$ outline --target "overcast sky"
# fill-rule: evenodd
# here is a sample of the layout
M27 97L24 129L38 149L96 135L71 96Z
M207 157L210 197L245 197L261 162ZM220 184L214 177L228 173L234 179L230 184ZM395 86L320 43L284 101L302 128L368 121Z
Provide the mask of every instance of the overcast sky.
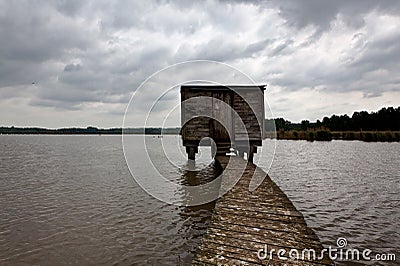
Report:
M334 114L351 114L358 110L374 111L384 106L400 106L400 1L392 0L380 1L376 0L240 1L159 1L83 1L79 0L37 1L0 1L0 125L57 127L78 126L121 127L125 109L133 92L151 74L172 64L195 59L213 60L229 64L244 72L258 83L268 84L266 96L275 117L283 117L298 123L303 119L315 120ZM172 106L180 102L177 93ZM142 101L143 106L153 104ZM168 112L168 108L159 112Z

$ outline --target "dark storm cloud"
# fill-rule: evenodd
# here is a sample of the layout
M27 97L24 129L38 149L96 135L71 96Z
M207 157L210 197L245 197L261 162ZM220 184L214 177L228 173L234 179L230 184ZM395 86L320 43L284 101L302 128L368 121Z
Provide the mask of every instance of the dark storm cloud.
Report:
M359 59L354 61L352 64L353 67L362 67L366 71L375 69L377 66L384 67L388 69L393 69L399 66L400 58L400 30L398 32L374 42L368 44L368 52L364 56Z
M400 59L400 40L399 27L400 1L391 0L337 1L319 0L291 1L220 1L214 0L198 2L184 1L88 1L68 0L46 1L0 1L0 103L16 98L27 99L30 106L85 111L88 106L100 106L102 113L121 114L133 91L151 74L174 63L194 59L209 59L231 64L243 70L258 82L266 82L273 86L277 86L284 92L294 92L309 88L334 92L360 91L365 98L382 96L385 92L399 90L398 72Z
M1 5L2 11L0 18L1 27L0 28L1 43L0 54L2 60L9 60L25 62L42 62L51 59L57 59L63 56L68 49L86 50L90 48L93 41L84 29L83 30L75 23L71 20L65 18L54 12L53 8L47 4L39 5L32 1L7 1Z
M400 10L400 2L396 0L385 0L381 1L373 0L337 0L333 1L329 0L304 0L300 1L294 0L284 1L272 0L270 5L274 7L278 7L282 16L288 21L288 24L298 27L304 27L311 24L323 30L325 30L330 27L330 23L340 14L345 18L346 22L357 28L364 24L364 15L372 10L376 10L380 12L398 15Z
M291 47L294 43L294 41L292 40L286 40L284 43L280 44L276 47L272 49L269 53L270 56L272 57L277 55L281 55L285 53L284 49L285 50L287 50L287 48Z
M261 51L262 51L271 44L275 40L267 39L269 38L262 40L257 42L251 43L244 49L244 53L249 56L259 53Z
M76 0L60 0L56 1L53 2L55 2L55 6L57 10L57 11L68 16L74 16L78 15L81 10L85 7L87 2L86 1Z
M80 64L69 64L65 66L64 69L65 72L72 72L79 71L80 69Z
M355 90L362 91L365 97L376 97L381 96L383 92L388 91L398 90L399 86L395 81L400 60L400 34L395 29L385 34L386 29L394 26L390 23L397 23L394 27L399 27L400 1L331 1L307 0L305 1L270 1L268 7L278 7L281 16L285 19L288 26L299 30L311 27L315 29L314 33L309 36L307 41L303 40L303 45L298 45L293 49L286 50L287 45L292 46L296 44L287 40L272 50L269 55L279 57L289 54L292 67L285 65L286 69L278 69L282 75L272 78L271 82L292 91L298 90L305 87L319 87L323 90L342 92ZM331 41L340 45L339 38L353 36L347 47L343 47L344 55L335 55L334 51L325 50L325 55L318 55L318 50L323 50L322 45L326 45L322 39L327 39L332 34ZM300 50L309 47L314 47L316 51L315 55L310 54L310 58L298 64L296 58L304 58L299 56ZM379 72L392 73L385 76L371 76L369 72ZM342 36L335 36L337 29L343 30ZM394 17L396 21L390 21L389 16ZM343 21L344 26L336 26ZM328 62L335 60L334 65ZM389 80L387 85L385 79Z
M0 86L8 86L43 82L58 72L56 62L68 57L73 49L75 53L84 52L92 47L93 41L87 33L71 20L65 18L54 12L54 9L48 4L44 2L22 1L4 1L0 3L0 36L1 40L0 51Z

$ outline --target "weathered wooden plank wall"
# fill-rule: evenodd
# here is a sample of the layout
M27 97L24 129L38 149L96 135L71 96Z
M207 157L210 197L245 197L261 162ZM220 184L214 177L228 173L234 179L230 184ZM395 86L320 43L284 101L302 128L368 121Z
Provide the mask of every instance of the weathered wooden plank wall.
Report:
M243 140L258 141L259 145L263 135L264 111L264 95L262 90L257 87L240 87L240 95L229 89L218 89L206 86L202 89L196 88L181 88L181 100L182 104L181 108L182 122L187 121L191 118L200 115L214 117L221 122L209 121L212 119L205 117L197 117L185 124L182 131L182 138L184 141L198 141L205 137L210 137L218 141L229 141L228 132L233 137L232 141L239 140ZM185 104L184 101L193 97L211 97L209 98L204 98L200 101L186 102ZM242 121L238 121L232 114L233 111L237 112ZM242 123L246 126L246 130L240 127ZM224 102L228 105L223 105L220 101ZM250 103L252 108L248 107ZM231 108L226 107L231 106Z

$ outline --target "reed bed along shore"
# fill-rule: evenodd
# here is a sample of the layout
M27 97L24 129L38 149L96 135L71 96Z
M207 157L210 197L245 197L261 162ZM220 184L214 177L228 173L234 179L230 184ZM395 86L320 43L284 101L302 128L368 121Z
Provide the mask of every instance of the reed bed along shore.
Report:
M275 133L273 132L266 132L266 137L269 138L296 140L319 141L344 140L357 140L369 142L400 142L400 131L336 131L324 130L319 130L288 130L290 131L280 130Z

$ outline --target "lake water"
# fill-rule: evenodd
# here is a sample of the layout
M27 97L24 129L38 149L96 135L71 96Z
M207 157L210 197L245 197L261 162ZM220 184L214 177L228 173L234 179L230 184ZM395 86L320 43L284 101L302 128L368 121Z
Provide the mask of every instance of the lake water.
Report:
M376 261L368 263L364 262L357 265L369 264L374 265L399 265L400 257L400 143L370 143L358 141L343 141L317 142L278 140L275 158L269 174L292 201L298 210L302 212L309 226L313 228L325 246L337 247L336 240L341 237L347 238L347 248L362 250L367 249L373 250L371 254L380 253L396 253L397 264L392 262L379 263ZM263 161L260 157L259 167L266 168ZM264 144L268 145L268 139Z
M208 225L213 207L213 203L196 207L180 207L164 203L146 194L132 178L126 165L121 143L121 136L0 136L0 265L58 265L62 264L91 265L167 265L188 264ZM400 239L400 204L399 143L375 143L335 141L329 142L286 141L280 139L277 143L276 157L270 172L271 176L304 215L308 224L314 229L325 245L335 246L337 237L346 237L349 247L361 249L367 248L377 252L395 252L399 261ZM197 184L211 181L221 170L212 165L207 166L210 161L207 148L203 148L198 165L202 170L196 173L169 165L160 157L159 164L170 180L185 184ZM146 142L150 148L160 147L160 139L146 135ZM172 156L179 158L176 162L177 166L185 166L185 162L179 155L182 150L172 151ZM163 137L166 142L179 143L179 136ZM259 166L268 169L267 159L259 158ZM137 157L138 163L146 157L138 150ZM264 140L266 150L272 145L272 140ZM141 136L129 136L140 141Z

